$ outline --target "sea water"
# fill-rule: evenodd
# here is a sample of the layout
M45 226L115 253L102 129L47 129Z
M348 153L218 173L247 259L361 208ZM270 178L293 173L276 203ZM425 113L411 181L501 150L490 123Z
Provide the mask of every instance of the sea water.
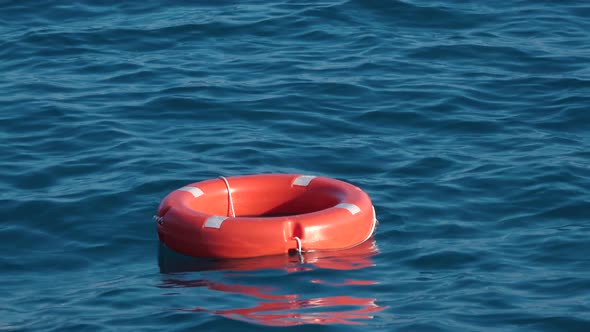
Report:
M583 1L358 1L81 1L4 1L0 8L0 331L265 331L287 326L302 331L590 331L590 44L590 3ZM215 177L260 173L296 173L334 177L354 184L370 194L380 223L372 240L350 251L233 260L193 259L175 254L158 242L153 215L164 195L186 184Z

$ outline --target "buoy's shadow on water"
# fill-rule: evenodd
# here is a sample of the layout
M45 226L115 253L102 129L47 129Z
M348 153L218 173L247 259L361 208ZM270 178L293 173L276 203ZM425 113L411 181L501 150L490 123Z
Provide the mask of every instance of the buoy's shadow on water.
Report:
M192 272L219 271L251 271L271 269L283 270L289 274L317 269L346 270L356 270L366 268L374 265L372 258L378 251L373 238L360 245L346 250L309 252L301 254L269 256L246 259L221 259L193 258L178 254L161 244L158 257L160 271L167 276L160 287L167 289L196 288L200 287L224 293L238 294L253 299L255 304L247 308L209 309L201 307L181 308L176 310L188 312L208 313L235 320L273 326L288 326L306 324L366 324L368 320L374 318L373 314L386 309L376 304L377 298L366 298L344 295L307 298L299 294L276 294L274 287L253 286L246 278L243 283L235 283L235 274L230 283L225 280L207 280L207 274L199 273L197 280ZM324 284L327 289L331 287L361 287L377 283L370 280L347 280L337 282L314 279L307 280L312 283ZM289 287L281 287L281 291L289 291Z

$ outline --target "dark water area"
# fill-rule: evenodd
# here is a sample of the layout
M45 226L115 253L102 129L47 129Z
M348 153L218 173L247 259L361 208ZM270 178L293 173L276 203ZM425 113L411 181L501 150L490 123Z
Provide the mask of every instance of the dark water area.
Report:
M590 3L579 1L276 1L179 1L167 4L150 1L2 1L0 8L0 251L0 331L260 331L282 329L309 331L590 331L590 322L590 22ZM370 194L380 223L372 240L347 251L264 257L241 260L195 259L180 256L159 243L153 217L161 198L186 184L215 177L262 173L296 173L326 176L350 182Z

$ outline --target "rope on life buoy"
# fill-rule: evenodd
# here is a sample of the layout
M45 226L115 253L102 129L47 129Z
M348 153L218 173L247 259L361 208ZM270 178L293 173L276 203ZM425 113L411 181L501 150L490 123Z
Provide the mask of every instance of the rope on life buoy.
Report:
M225 182L225 184L227 189L229 205L231 216L231 217L235 217L235 212L232 199L230 186L228 181L226 177L222 176L218 177L221 179Z
M303 256L303 252L301 243L301 239L298 237L296 236L292 238L297 242L297 245L296 252L299 258L299 263L301 264L305 263L305 260Z

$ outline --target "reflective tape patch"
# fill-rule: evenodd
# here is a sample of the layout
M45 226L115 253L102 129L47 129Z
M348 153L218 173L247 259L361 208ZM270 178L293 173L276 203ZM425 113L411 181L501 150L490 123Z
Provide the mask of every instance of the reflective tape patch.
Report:
M178 190L189 192L196 198L204 194L202 190L196 187L184 186L186 187L179 188Z
M357 205L349 203L341 203L335 206L337 208L342 208L346 209L353 215L361 211L359 207Z
M223 221L227 219L227 217L219 216L212 216L207 219L204 225L204 227L211 228L215 228L219 229L221 226L223 222Z
M308 186L309 184L316 176L303 175L298 177L294 180L293 185L300 186Z

